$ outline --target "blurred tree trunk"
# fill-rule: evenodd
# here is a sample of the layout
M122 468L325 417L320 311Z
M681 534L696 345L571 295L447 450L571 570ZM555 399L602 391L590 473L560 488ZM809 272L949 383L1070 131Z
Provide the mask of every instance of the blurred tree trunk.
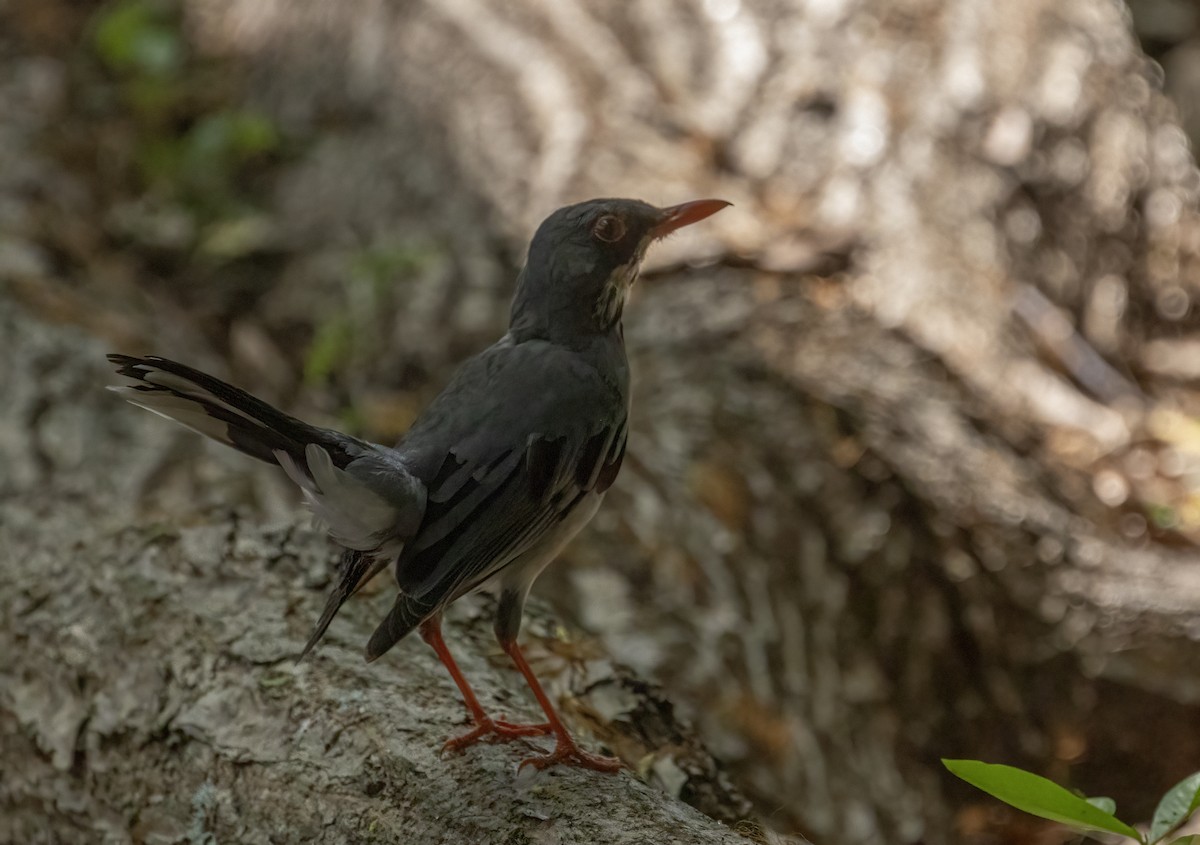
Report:
M665 246L626 320L638 388L628 468L593 530L548 577L614 655L662 680L679 700L692 702L704 732L773 822L822 842L948 841L982 824L936 762L939 756L978 756L1033 766L1095 794L1114 795L1130 820L1148 815L1156 793L1193 768L1200 746L1193 660L1200 595L1200 436L1197 420L1199 180L1184 138L1119 5L1101 0L766 2L435 1L262 4L259 0L189 0L187 18L197 44L246 64L253 99L288 132L314 141L280 176L272 201L287 251L268 290L223 302L234 369L290 390L234 337L248 320L286 350L300 326L336 304L352 256L433 251L438 257L395 279L377 344L358 346L333 392L358 397L375 429L398 427L458 359L501 329L521 246L538 220L558 204L596 195L635 195L660 204L717 195L737 206ZM700 257L713 265L696 271L678 263Z

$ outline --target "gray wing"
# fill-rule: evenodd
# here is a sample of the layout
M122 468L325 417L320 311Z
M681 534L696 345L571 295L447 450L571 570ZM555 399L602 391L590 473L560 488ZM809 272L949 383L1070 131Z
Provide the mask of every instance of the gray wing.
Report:
M472 362L420 419L397 450L426 468L427 501L423 521L397 562L397 578L401 591L395 606L373 635L367 649L368 659L375 659L432 613L487 580L536 543L592 491L603 492L614 482L624 454L628 405L624 366L607 377L570 352L537 341L514 346L499 344Z

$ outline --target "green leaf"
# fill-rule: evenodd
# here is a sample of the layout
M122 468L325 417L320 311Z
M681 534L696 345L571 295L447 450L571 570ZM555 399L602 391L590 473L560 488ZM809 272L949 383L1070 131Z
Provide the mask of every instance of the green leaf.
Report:
M1177 838L1170 843L1170 845L1200 845L1200 835L1193 834Z
M280 142L279 133L275 125L269 118L254 112L244 110L233 113L230 117L230 145L233 151L243 158L272 151L278 147Z
M1109 831L1140 841L1145 841L1137 831L1108 812L1047 779L1014 767L969 760L942 760L951 773L1004 802L1025 812L1079 829Z
M1200 771L1184 779L1166 793L1160 801L1155 811L1148 837L1150 843L1158 842L1180 825L1200 806Z
M184 55L183 42L166 9L146 0L125 0L107 8L99 15L93 36L96 50L104 62L114 71L133 73L139 72L154 77L174 76L181 67Z
M429 246L413 243L397 243L399 244L374 246L361 252L351 261L350 268L351 279L365 283L379 285L390 285L399 276L417 272L429 264L437 255Z
M222 261L244 257L270 245L275 235L275 230L270 219L262 215L243 214L215 221L206 228L202 241L198 245L199 254Z
M304 369L304 380L307 385L314 386L323 384L334 369L350 355L354 342L354 328L348 318L343 315L335 315L319 325L307 354Z
M136 151L136 160L142 178L146 186L155 189L169 189L176 180L176 175L179 171L181 156L181 148L179 142L173 138L151 137L139 144Z
M149 75L158 76L166 76L175 73L182 61L182 46L178 35L166 27L147 27L130 43L130 57L134 65Z
M1115 814L1116 808L1116 804L1114 800L1108 797L1086 797L1085 800L1093 806L1109 814Z
M1175 509L1168 505L1152 503L1147 503L1145 506L1147 513L1156 527L1164 530L1173 528L1179 521L1178 515Z

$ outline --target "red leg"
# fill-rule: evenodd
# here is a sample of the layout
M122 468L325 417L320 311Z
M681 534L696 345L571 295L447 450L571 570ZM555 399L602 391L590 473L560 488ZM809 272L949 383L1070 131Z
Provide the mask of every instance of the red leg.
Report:
M522 761L519 768L530 765L540 770L559 763L606 772L616 772L623 766L619 759L588 753L579 748L562 723L550 701L515 640L500 643L523 675L549 720L549 725L556 738L556 747L551 753Z
M422 624L419 629L423 640L432 647L460 690L475 726L472 730L461 736L450 739L444 745L443 750L459 751L485 738L507 739L543 735L552 731L553 725L549 723L535 724L518 724L499 719L492 719L485 712L442 638L440 627L440 617L435 616Z

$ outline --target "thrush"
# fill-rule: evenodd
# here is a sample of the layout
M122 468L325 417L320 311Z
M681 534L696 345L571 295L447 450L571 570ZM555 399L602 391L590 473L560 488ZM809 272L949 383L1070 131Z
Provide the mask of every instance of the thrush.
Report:
M554 734L554 751L522 761L521 767L566 764L609 772L619 769L620 761L583 751L567 731L517 643L525 600L536 577L593 516L621 468L629 430L630 374L621 323L627 297L649 245L730 205L708 198L663 209L629 199L598 199L560 208L536 230L517 284L506 335L465 363L393 448L299 421L238 388L183 364L159 357L107 356L132 383L112 388L130 401L251 456L282 467L343 552L337 582L300 657L316 646L343 603L373 577L390 566L399 590L394 603L365 646L367 661L375 660L415 629L434 650L464 697L473 729L445 744L458 751L480 740ZM526 680L548 721L541 724L516 724L487 715L441 636L442 611L457 598L485 586L499 593L493 633Z

